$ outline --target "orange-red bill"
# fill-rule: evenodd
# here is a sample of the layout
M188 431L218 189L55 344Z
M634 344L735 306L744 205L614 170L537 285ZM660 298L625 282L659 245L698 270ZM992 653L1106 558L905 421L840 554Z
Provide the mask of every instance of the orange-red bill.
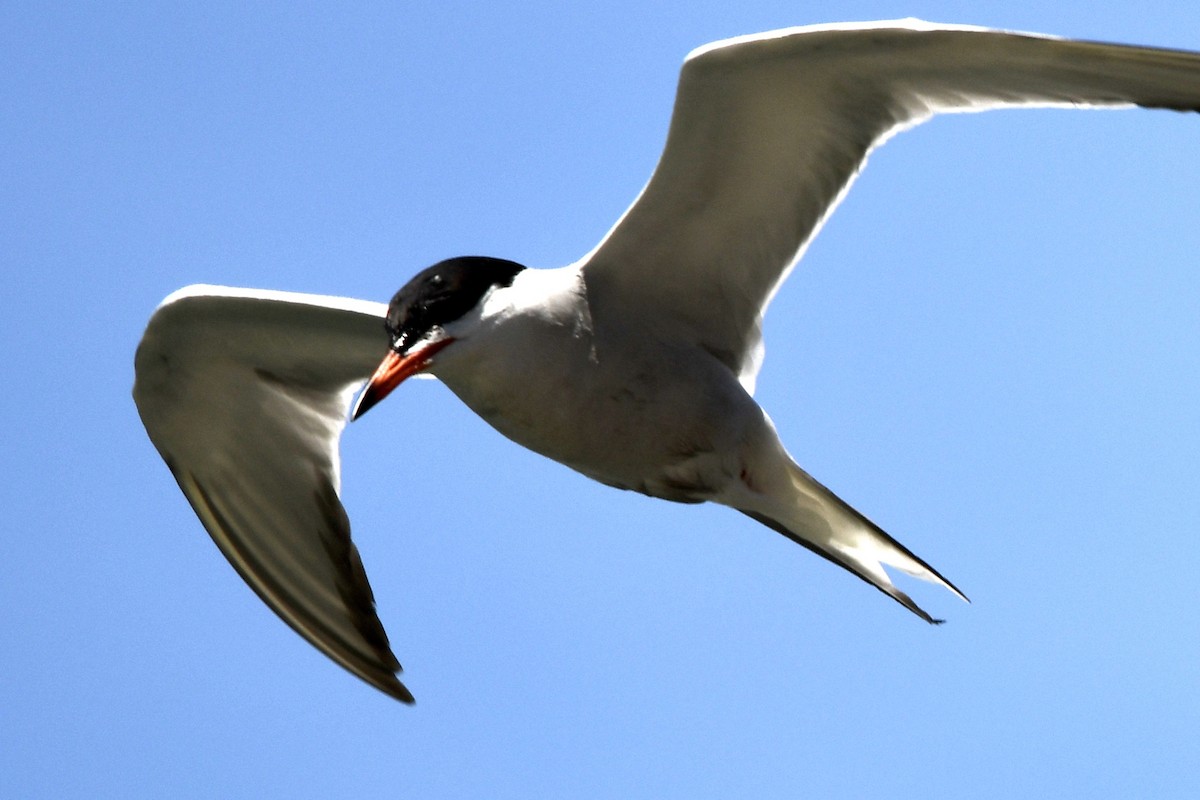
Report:
M430 344L416 351L402 354L390 349L359 397L351 418L354 421L381 401L405 380L429 367L435 354L455 340L452 338L445 338Z

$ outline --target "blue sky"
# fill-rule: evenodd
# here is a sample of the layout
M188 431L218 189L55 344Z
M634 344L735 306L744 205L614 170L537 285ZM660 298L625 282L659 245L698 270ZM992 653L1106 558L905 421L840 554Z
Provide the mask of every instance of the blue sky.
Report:
M144 434L130 398L133 352L148 315L169 291L196 281L385 299L415 271L446 256L481 252L550 268L587 252L643 186L660 152L680 61L691 48L716 39L795 24L906 16L1200 50L1200 13L1193 3L903 3L639 3L244 4L7 4L0 17L0 250L9 433L0 454L9 531L0 540L4 634L0 650L0 797L833 797L1197 796L1200 710L1200 545L1200 269L1200 117L1168 113L1027 111L942 119L891 141L876 157L772 306L759 395L800 464L952 579L974 600L968 607L934 586L903 584L947 625L931 629L856 579L725 508L676 506L605 488L506 442L434 382L412 382L346 432L343 491L383 618L418 705L404 708L336 667L275 619L218 555Z

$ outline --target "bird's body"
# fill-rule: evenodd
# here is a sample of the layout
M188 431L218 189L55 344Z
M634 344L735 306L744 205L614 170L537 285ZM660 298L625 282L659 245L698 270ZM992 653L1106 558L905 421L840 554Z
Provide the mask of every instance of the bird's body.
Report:
M715 43L696 50L685 62L666 148L653 177L628 211L597 247L573 265L544 271L481 256L451 259L419 272L388 305L275 292L193 287L170 296L152 318L137 354L135 398L148 432L212 537L243 577L283 619L343 666L395 697L411 702L375 608L338 494L337 443L355 392L370 377L353 413L356 418L412 374L431 373L504 436L602 483L678 502L713 501L736 509L861 577L927 621L937 622L892 584L885 565L962 593L924 562L804 472L790 457L752 392L762 359L761 321L772 296L875 148L893 134L937 114L1021 105L1140 106L1193 111L1200 109L1200 54L1093 43L907 20L791 29Z
M962 595L937 573L806 474L788 455L767 415L726 363L651 316L631 317L620 304L592 303L586 268L576 265L552 270L522 270L510 286L496 288L473 315L446 326L448 336L461 325L473 332L439 353L428 369L469 407L509 439L605 484L676 502L716 502L747 513L867 579L927 620L934 621L888 581L880 562L942 584Z
M447 349L429 370L475 412L511 440L606 484L667 499L697 502L712 499L737 472L735 452L750 429L763 426L763 413L727 369L713 358L697 357L672 339L624 323L590 304L586 282L577 266L550 270L525 270L510 287L496 290L483 307L481 334Z

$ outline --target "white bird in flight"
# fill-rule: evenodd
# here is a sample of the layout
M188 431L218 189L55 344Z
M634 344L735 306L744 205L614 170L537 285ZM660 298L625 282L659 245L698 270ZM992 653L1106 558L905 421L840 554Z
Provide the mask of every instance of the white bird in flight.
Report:
M603 483L678 502L715 502L737 509L870 583L928 622L937 622L891 583L886 566L964 594L926 563L806 473L791 459L752 393L762 358L761 321L772 296L875 148L893 134L939 114L1018 106L1133 106L1200 111L1200 54L904 20L792 28L712 43L690 53L683 66L664 153L647 186L598 246L574 264L544 271L486 257L456 257L419 272L386 306L371 301L196 285L169 295L154 313L137 352L134 397L148 434L219 549L260 597L297 632L352 673L399 700L413 702L385 635L339 494L338 441L356 392L367 382L352 416L359 416L412 374L431 373L506 437Z

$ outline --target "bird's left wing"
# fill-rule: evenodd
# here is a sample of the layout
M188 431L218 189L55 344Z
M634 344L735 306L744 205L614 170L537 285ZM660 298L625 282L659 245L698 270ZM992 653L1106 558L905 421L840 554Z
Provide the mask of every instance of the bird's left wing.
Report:
M772 294L861 168L869 152L892 134L937 114L1016 106L1141 106L1194 111L1200 109L1200 53L1066 40L1043 36L902 20L793 28L713 43L692 52L683 65L665 149L650 182L605 239L581 261L594 320L609 306L620 306L625 316L668 327L672 339L692 341L721 360L751 389L761 356L760 319Z
M338 441L354 391L371 375L390 344L382 321L387 306L358 300L195 285L169 296L152 316L136 354L134 398L147 432L214 541L241 576L286 623L346 669L399 700L412 703L412 696L395 675L400 669L374 608L374 600L339 497Z

